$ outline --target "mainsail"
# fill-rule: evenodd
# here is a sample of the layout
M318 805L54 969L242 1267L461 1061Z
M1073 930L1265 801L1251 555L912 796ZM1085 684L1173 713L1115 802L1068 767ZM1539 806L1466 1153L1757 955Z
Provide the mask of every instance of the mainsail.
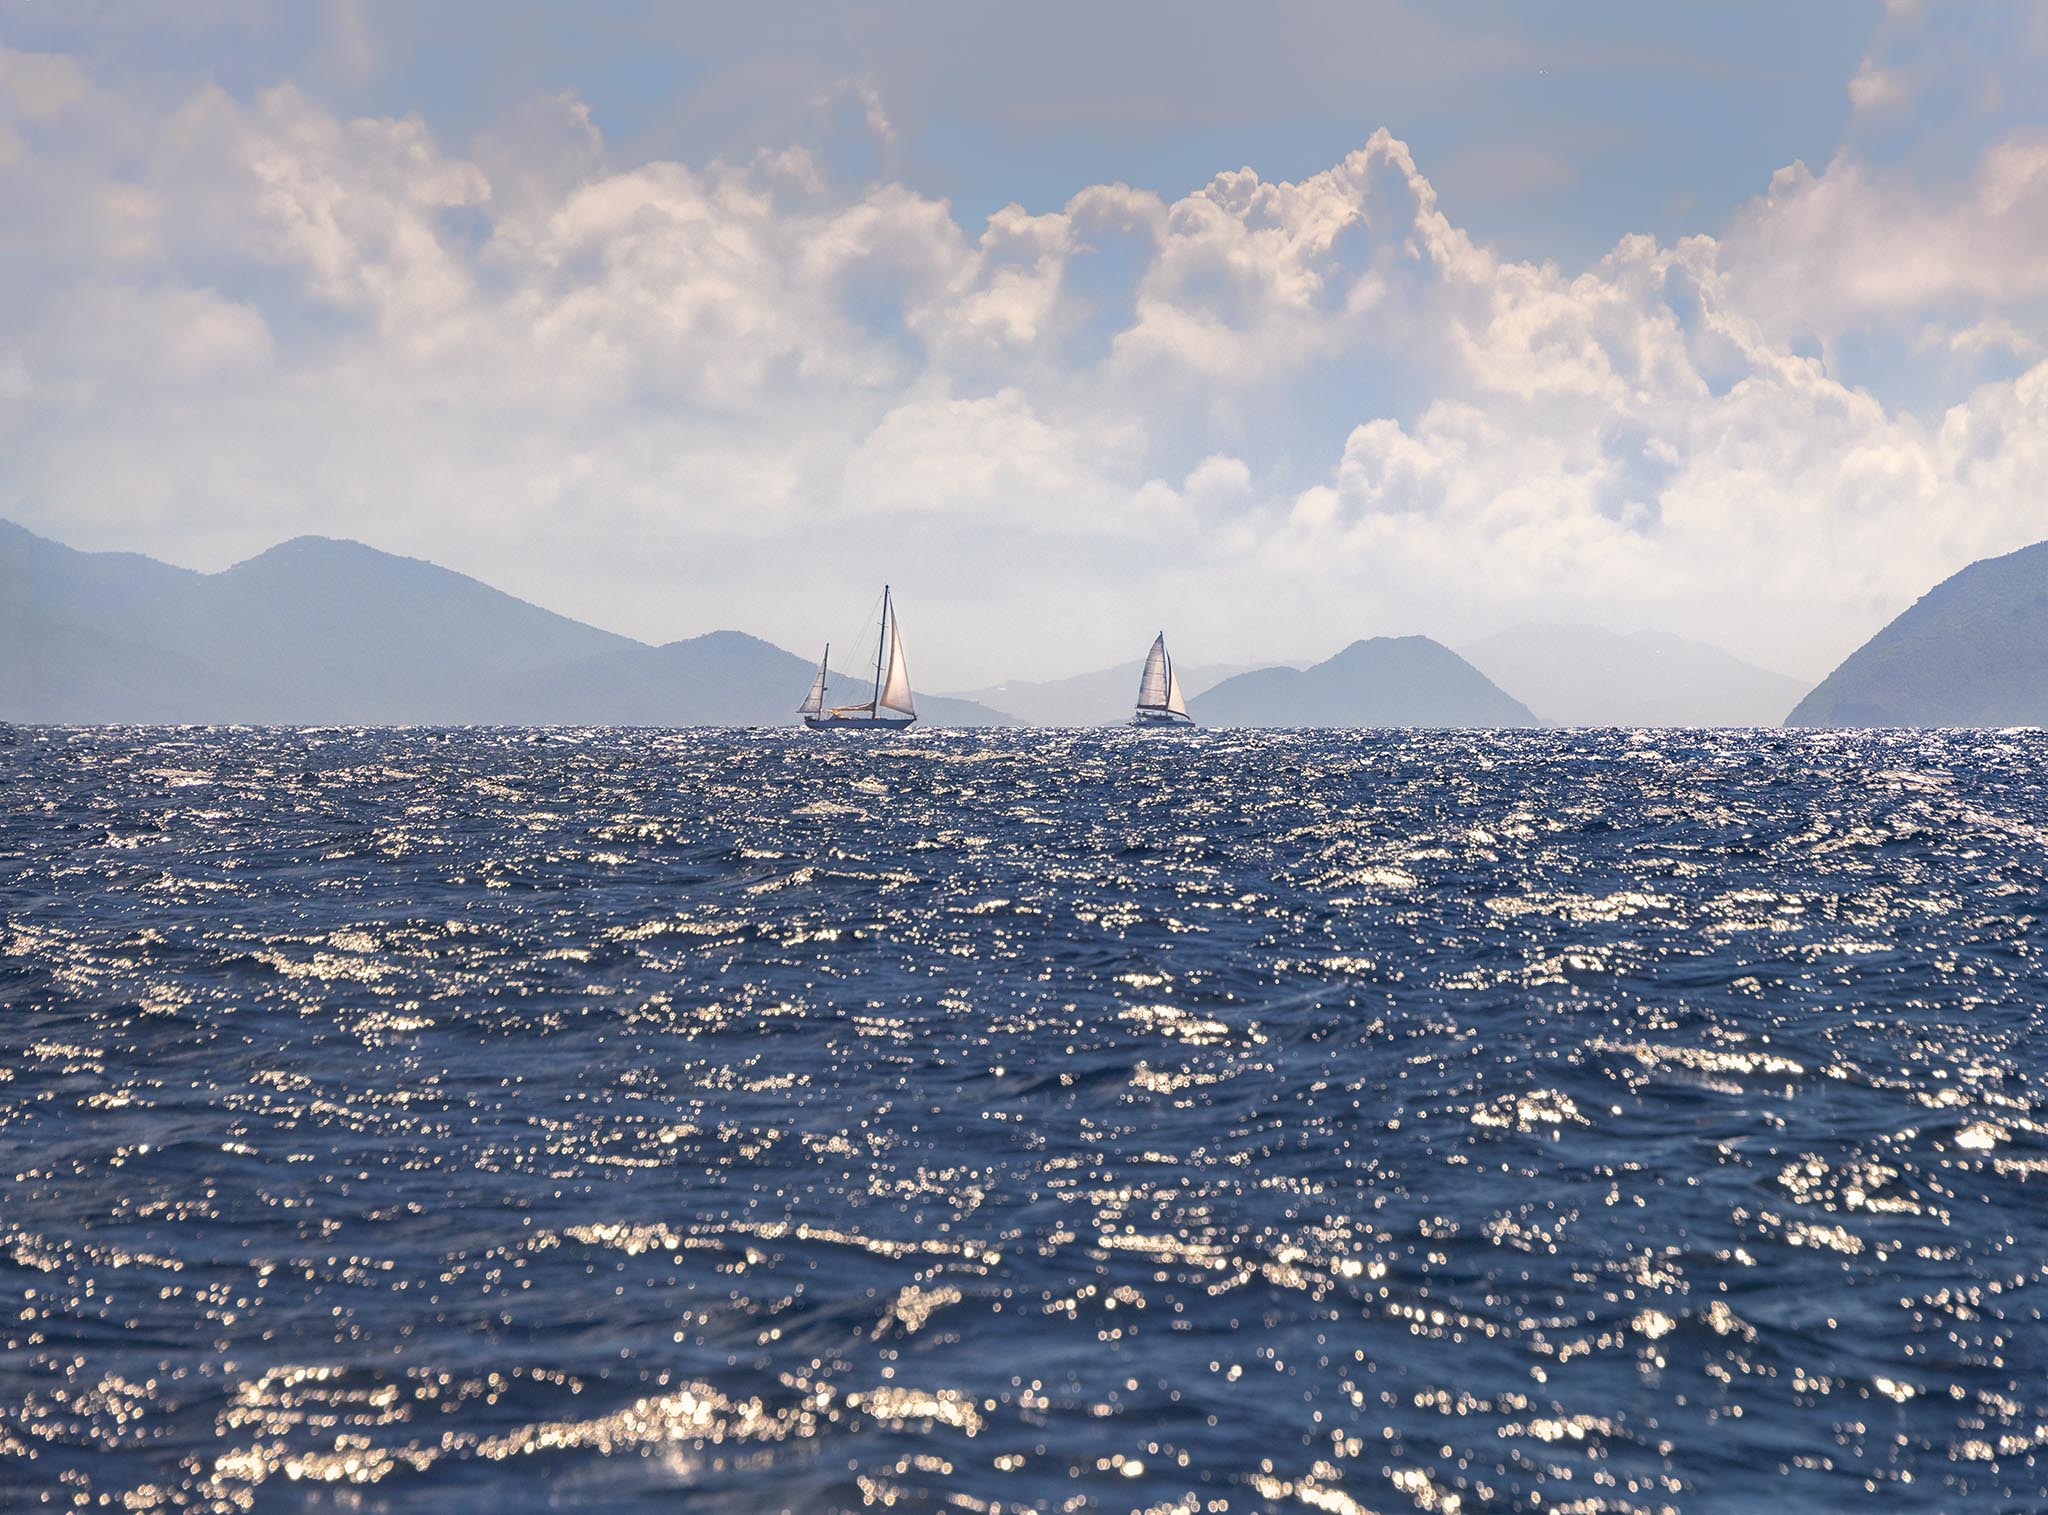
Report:
M1166 648L1162 631L1151 647L1143 671L1137 702L1138 711L1186 716L1187 712L1178 677Z
M1147 656L1136 704L1139 709L1163 710L1167 708L1168 695L1173 689L1170 661L1166 651L1162 632L1155 640Z
M813 685L809 694L799 709L800 714L811 716L823 715L829 656L829 644L827 644Z
M912 717L915 713L914 704L900 630L892 606L888 609L886 630L887 636L886 672L877 695L877 705Z

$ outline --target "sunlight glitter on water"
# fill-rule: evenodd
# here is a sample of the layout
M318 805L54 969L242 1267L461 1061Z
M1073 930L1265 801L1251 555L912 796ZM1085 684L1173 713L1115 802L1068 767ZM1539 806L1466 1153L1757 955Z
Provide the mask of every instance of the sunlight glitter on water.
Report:
M28 731L6 758L0 1258L14 1296L0 1369L0 1506L166 1510L553 1508L1120 1510L1745 1510L1768 1504L2031 1507L2047 1502L2047 1225L2028 1191L2048 1168L2039 1092L2048 745L2036 734L1203 734L1155 745L1126 734L925 734L875 745L742 733Z

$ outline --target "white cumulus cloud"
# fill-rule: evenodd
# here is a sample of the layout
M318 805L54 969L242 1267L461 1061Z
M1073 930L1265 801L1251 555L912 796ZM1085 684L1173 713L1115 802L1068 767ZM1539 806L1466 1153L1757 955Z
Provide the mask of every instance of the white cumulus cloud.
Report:
M1988 141L1961 182L1937 185L1846 151L1819 172L1790 166L1716 237L1628 237L1582 269L1510 257L1465 230L1403 140L1383 130L1325 170L1283 183L1237 168L1178 198L1127 183L1091 186L1048 213L1010 206L969 225L949 202L890 175L842 182L810 151L772 146L745 160L619 162L574 95L538 96L465 144L442 141L418 118L341 114L288 84L237 97L211 85L165 105L121 101L63 55L0 52L0 274L33 296L0 307L0 509L63 539L215 564L301 530L345 534L444 561L566 610L658 640L731 623L804 647L859 617L846 585L890 575L926 619L920 676L943 684L1057 673L1123 656L1131 626L1175 625L1182 656L1318 656L1359 635L1420 630L1455 641L1531 615L1667 625L1799 672L1818 672L1947 570L2046 533L2037 490L2046 451L2048 139L2019 130ZM1931 406L1889 404L1840 373L1834 351L1868 333L1893 333L1930 362L1995 357L2005 370L1955 379ZM880 97L860 83L842 92L872 136L896 142ZM91 130L57 129L90 104Z

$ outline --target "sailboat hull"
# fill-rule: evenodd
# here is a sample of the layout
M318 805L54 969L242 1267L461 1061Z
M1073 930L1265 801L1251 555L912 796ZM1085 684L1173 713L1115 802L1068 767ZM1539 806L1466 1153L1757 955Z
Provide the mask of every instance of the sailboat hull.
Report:
M804 715L804 723L811 730L887 731L900 731L912 725L916 718L912 716L899 718L822 716Z
M1190 717L1171 713L1140 710L1134 715L1130 723L1133 728L1150 730L1165 729L1193 729L1195 724Z

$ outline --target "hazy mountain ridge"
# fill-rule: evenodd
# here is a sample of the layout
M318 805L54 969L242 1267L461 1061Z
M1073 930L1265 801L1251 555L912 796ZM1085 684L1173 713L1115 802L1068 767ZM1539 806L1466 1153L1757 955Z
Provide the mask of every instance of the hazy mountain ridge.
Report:
M1540 724L1530 710L1449 648L1424 636L1375 637L1355 642L1329 659L1306 669L1265 668L1233 676L1189 703L1192 716L1203 725L1270 727L1532 727Z
M724 631L655 648L543 609L452 570L351 542L297 537L217 574L196 573L133 554L80 552L0 521L0 717L26 721L431 724L546 723L705 725L791 724L815 670L811 662L743 633ZM919 697L920 715L934 724L1010 724L1002 713L964 701ZM834 680L836 698L858 698L852 683Z
M1505 690L1510 690L1546 722L1564 726L1752 727L1777 725L1808 687L1804 681L1751 664L1716 646L1660 631L1615 632L1583 624L1525 623L1459 648L1465 658Z
M214 575L175 567L135 554L79 552L0 520L0 718L24 721L472 724L790 725L816 666L808 659L736 630L651 646L540 608L455 571L348 542L302 536ZM1309 668L1269 667L1232 673L1204 690L1205 668L1181 670L1195 720L1217 726L1536 726L1544 723L1643 725L1772 725L1766 703L1798 683L1702 643L1650 631L1625 636L1584 626L1524 626L1472 644L1470 660L1423 636L1368 638ZM1782 719L1794 725L2048 725L2048 541L1952 574L1875 635ZM1125 720L1141 666L1137 661L1067 679L991 686L1017 693L1027 720L1098 725ZM919 695L920 717L935 725L1015 725L1017 718L971 698ZM840 675L829 693L840 704L863 698L865 681Z
M2000 557L1980 560L1942 581L1855 651L1792 710L1786 724L1805 726L1995 726L2048 724L2048 541Z

